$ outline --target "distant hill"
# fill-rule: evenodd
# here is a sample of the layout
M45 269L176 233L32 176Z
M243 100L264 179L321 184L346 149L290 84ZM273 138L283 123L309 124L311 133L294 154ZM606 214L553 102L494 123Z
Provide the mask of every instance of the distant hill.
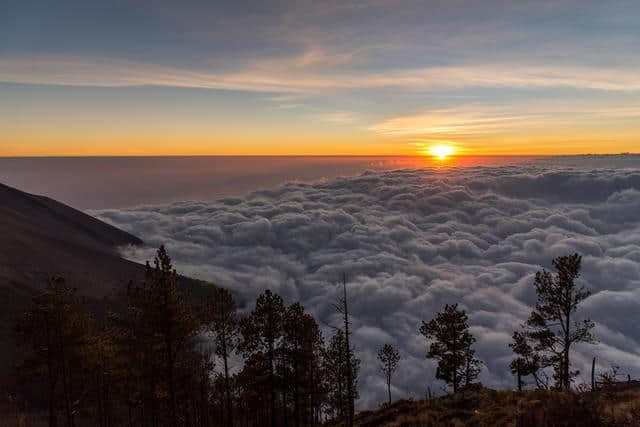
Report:
M49 275L61 275L69 284L77 288L79 294L90 298L92 307L100 307L100 300L121 294L129 280L142 280L145 269L143 265L124 259L118 253L118 246L143 244L141 239L77 210L49 198L31 194L0 184L0 384L11 356L13 343L12 333L16 318L31 298L45 288ZM190 279L182 278L183 284L192 286L201 283Z

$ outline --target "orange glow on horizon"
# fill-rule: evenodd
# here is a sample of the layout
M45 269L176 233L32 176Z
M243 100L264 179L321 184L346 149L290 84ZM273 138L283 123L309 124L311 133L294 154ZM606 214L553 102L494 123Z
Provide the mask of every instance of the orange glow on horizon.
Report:
M428 142L413 143L404 138L368 138L362 135L342 137L335 135L312 136L308 135L264 136L224 135L217 136L168 134L160 135L121 135L110 133L100 133L78 135L73 133L59 134L51 133L47 135L23 132L22 134L5 134L0 142L0 157L75 156L206 156L214 155L249 156L271 155L276 156L423 156L444 160L449 157L472 156L525 156L593 154L614 154L624 152L638 152L637 141L634 134L606 135L520 135L493 139L437 142L431 147Z
M443 160L454 153L454 149L452 146L446 145L438 145L431 147L429 151L434 156L441 160Z

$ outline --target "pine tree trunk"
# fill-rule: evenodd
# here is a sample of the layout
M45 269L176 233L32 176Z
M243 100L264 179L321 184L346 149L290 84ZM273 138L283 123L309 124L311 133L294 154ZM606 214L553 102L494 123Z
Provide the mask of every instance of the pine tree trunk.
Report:
M174 369L174 365L172 353L169 341L169 338L166 342L167 354L167 370L169 398L169 423L171 427L177 427L177 409L175 389Z
M298 356L297 351L294 355L294 394L293 398L294 402L294 423L295 427L300 427L300 407L299 386L299 382L298 375L299 377L298 367L298 363L297 358Z
M270 343L269 354L269 376L270 412L271 427L276 427L276 414L275 410L276 402L275 389L274 366L274 354L273 345L274 344Z
M338 385L338 416L343 419L345 415L343 397L343 379L341 371L342 354L339 354L338 375L337 381Z
M48 358L49 385L49 427L57 427L56 399L55 398L56 384L57 382L53 370L54 370L52 356L49 355Z
M57 377L54 372L54 359L52 351L51 332L49 325L48 315L45 322L47 348L47 364L49 388L49 427L57 427L56 401L55 396Z
M226 401L227 423L227 427L233 427L233 410L232 406L230 384L228 364L228 357L226 349L226 343L223 337L223 344L224 346L223 351L224 355L223 359L224 361L225 383Z
M105 423L103 395L103 384L101 380L101 375L99 371L96 375L96 383L98 392L97 395L97 409L98 413L99 427L105 427ZM98 368L101 370L101 367Z
M567 287L565 294L565 304L568 305L565 311L565 330L563 354L563 389L567 391L570 389L570 375L569 358L570 344L571 346L570 337L570 328L571 306L570 308L571 295Z
M458 391L458 381L459 383L458 376L458 372L459 366L457 365L457 355L454 352L454 355L456 355L456 357L453 358L456 363L456 364L453 368L453 391L455 395ZM457 347L457 341L454 336L453 343L453 348L456 349Z
M152 375L149 393L150 394L151 416L151 422L153 427L157 427L158 423L157 405L155 395L155 391L156 381L155 374Z
M521 366L521 362L520 358L517 358L516 362L517 366L517 383L518 391L522 391L522 381Z
M567 392L570 388L570 373L569 362L570 340L570 335L569 331L570 325L570 315L571 314L567 313L566 318L566 323L565 344L563 353L564 383L564 388Z
M348 427L353 427L354 421L354 396L351 359L351 350L349 338L349 330L348 307L346 288L346 276L343 275L343 287L344 309L345 341L346 339L346 360L347 372L348 410Z
M64 350L64 343L61 343L60 348L60 352L62 371L62 380L64 399L65 411L67 423L67 427L73 427L73 416L71 410L71 400L69 387L69 383L66 358ZM59 336L60 343L63 339Z

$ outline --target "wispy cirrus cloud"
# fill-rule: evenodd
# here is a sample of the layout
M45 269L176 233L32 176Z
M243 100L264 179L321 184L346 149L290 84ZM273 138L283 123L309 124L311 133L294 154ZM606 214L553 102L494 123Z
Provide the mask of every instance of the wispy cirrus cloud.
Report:
M626 106L613 106L606 108L575 103L526 103L499 107L478 105L465 105L451 108L429 109L413 114L393 115L369 126L368 130L380 135L391 137L419 138L419 142L445 142L450 144L454 139L481 138L491 135L504 135L525 130L529 133L551 126L555 129L570 128L578 123L585 125L601 120L609 124L634 121L640 114L639 109L633 104Z
M338 111L336 112L321 114L314 116L319 120L326 122L336 124L351 124L357 121L357 117L355 113L344 111Z
M640 91L640 70L630 69L579 67L528 66L508 64L426 67L407 69L398 69L380 72L355 72L344 66L333 72L334 66L317 70L317 63L331 64L331 55L311 52L278 61L272 60L257 62L232 71L221 71L170 67L147 63L117 60L62 57L8 58L0 60L0 81L13 83L108 87L153 86L204 88L243 91L317 95L350 90L390 88L413 90L432 90L473 87L549 88L553 87L625 92ZM335 64L347 65L352 58L348 55L335 58Z
M525 123L530 124L535 119L535 115L516 115L503 113L496 111L461 109L438 109L417 114L391 117L369 127L370 131L389 136L447 136L452 137L458 135L474 134L474 135L498 132L507 128L518 127Z

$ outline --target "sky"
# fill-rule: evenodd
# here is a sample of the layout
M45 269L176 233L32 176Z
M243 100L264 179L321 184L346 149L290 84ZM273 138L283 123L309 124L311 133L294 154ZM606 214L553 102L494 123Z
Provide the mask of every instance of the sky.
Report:
M382 0L360 1L62 1L0 0L0 156L179 155L407 155L427 153L435 145L451 145L457 154L559 154L640 152L640 4L636 0L440 1Z

